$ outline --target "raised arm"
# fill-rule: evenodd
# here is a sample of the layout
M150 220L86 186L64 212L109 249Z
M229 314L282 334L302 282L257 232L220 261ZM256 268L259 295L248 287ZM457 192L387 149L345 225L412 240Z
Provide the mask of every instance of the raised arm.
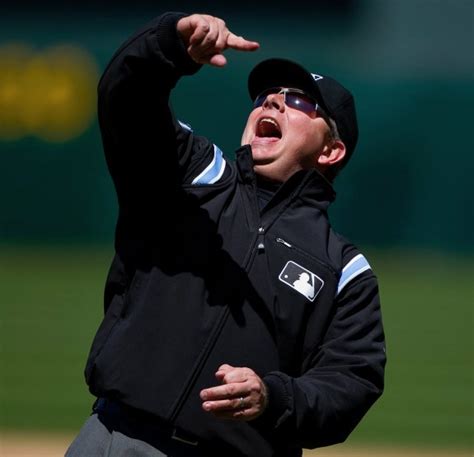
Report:
M202 64L221 66L227 61L222 53L225 49L253 50L258 48L258 44L233 35L221 19L206 15L196 14L189 16L179 13L167 13L150 22L124 43L115 54L106 69L99 84L98 104L99 120L107 162L116 187L121 208L141 204L148 198L159 195L161 190L168 189L182 180L186 168L196 150L205 150L207 145L202 142L197 148L192 133L175 120L169 105L169 95L181 76L194 74Z

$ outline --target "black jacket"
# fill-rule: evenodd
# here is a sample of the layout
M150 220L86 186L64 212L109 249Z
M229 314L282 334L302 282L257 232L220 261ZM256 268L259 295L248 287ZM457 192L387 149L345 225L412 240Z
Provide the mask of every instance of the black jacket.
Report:
M188 56L175 30L180 14L168 13L153 21L118 49L99 83L99 117L107 163L116 188L119 205L114 258L105 288L105 316L94 340L86 369L86 378L93 395L110 397L151 414L223 449L232 449L249 456L298 455L303 447L311 448L343 441L382 392L385 355L377 282L364 256L331 229L326 212L335 195L329 183L316 171L300 171L285 182L262 212L258 207L250 146L239 148L236 162L228 162L217 147L174 118L167 99L180 76L193 74L200 68ZM257 420L249 422L221 421L202 411L199 390L216 384L214 373L222 363L253 368L264 380L269 390L269 407Z

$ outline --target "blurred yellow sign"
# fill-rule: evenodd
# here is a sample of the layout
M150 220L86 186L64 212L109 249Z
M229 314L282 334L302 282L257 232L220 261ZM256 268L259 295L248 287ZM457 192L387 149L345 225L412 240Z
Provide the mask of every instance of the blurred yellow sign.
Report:
M0 140L16 140L32 134L47 141L64 142L79 136L88 128L95 116L96 106L96 87L99 73L97 65L91 55L82 48L71 45L58 45L36 53L26 45L13 43L0 46Z

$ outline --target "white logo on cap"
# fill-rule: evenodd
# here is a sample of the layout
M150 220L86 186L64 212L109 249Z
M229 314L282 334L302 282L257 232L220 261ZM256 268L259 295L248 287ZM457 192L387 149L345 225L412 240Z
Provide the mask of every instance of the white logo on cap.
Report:
M323 79L323 76L313 73L311 73L312 76L315 81L319 81L319 80Z

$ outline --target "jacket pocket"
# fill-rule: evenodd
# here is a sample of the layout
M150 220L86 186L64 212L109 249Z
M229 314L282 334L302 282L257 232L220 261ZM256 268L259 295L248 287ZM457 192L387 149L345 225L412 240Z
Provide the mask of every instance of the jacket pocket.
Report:
M308 326L311 326L311 334L322 339L326 322L331 311L335 288L337 284L337 274L334 268L310 253L288 240L276 237L267 241L268 266L273 289L274 317L276 327L281 364L285 372L298 375L304 355L308 331Z
M275 245L275 252L279 269L278 280L286 286L290 288L310 302L314 302L324 288L332 288L337 276L337 274L333 267L289 241L279 237L274 239Z
M135 286L137 282L137 276L136 271L131 280L118 265L115 258L108 276L105 294L105 313L102 321L97 331L92 344L87 362L85 371L86 381L89 382L93 374L94 365L102 350L126 314L130 300L130 292Z
M87 362L85 372L86 381L89 385L92 376L95 363L103 348L106 344L121 318L122 311L124 307L125 297L125 292L122 294L114 296L108 305L106 313L98 329L93 341Z

